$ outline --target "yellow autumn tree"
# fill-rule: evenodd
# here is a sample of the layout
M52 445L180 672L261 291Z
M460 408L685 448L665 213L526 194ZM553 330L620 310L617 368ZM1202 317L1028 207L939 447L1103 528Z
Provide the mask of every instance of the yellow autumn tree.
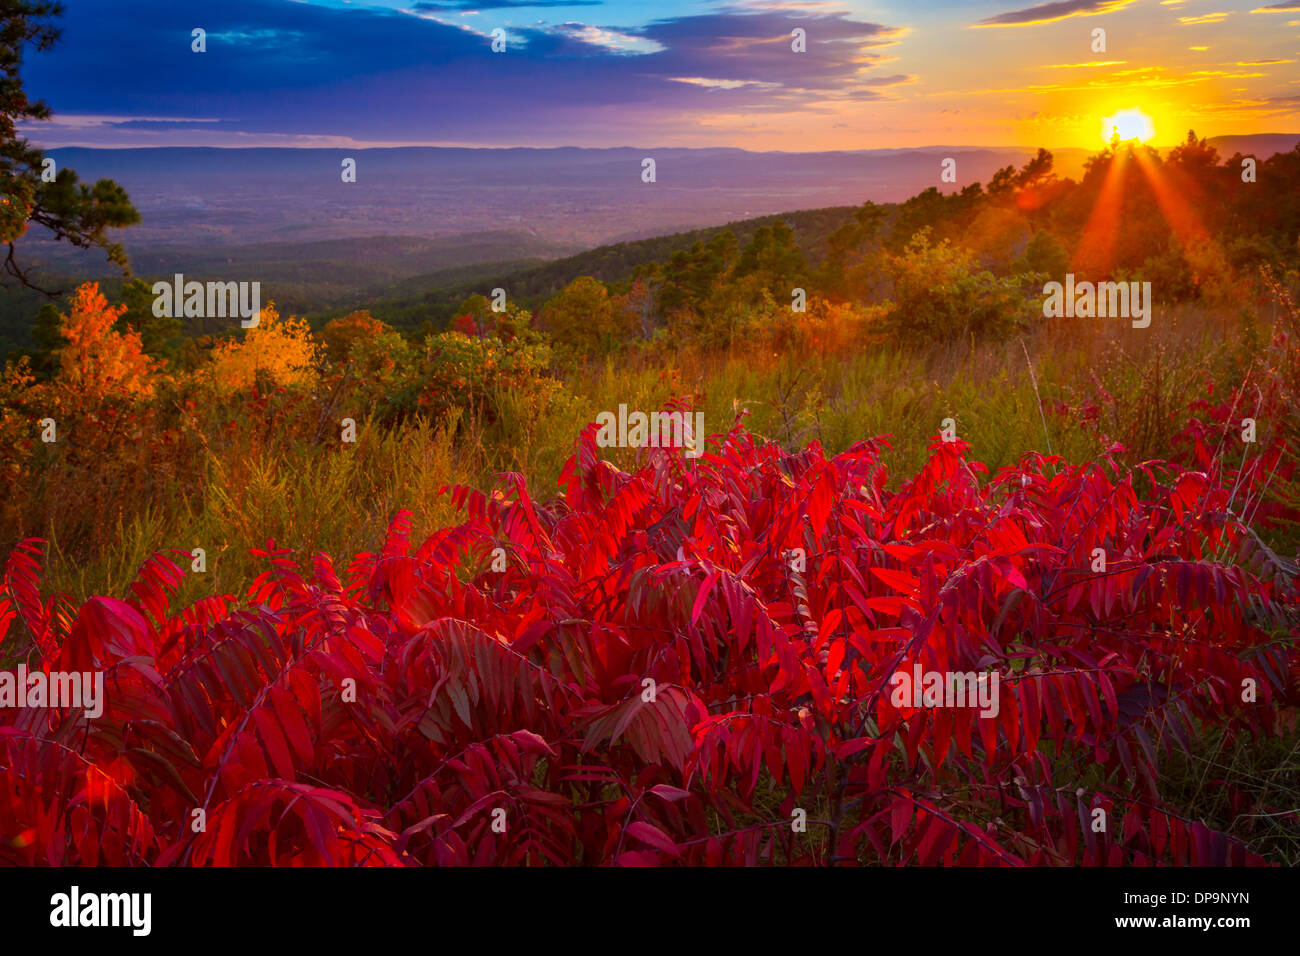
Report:
M66 344L59 351L59 382L85 399L96 401L113 395L147 397L154 392L156 363L144 353L140 335L135 331L117 332L113 326L128 307L111 305L100 291L97 282L87 282L78 287L72 296L68 313L60 315L59 331Z
M272 303L261 309L259 325L244 332L242 338L222 342L213 350L210 371L212 384L218 391L229 392L250 388L262 374L280 387L310 384L317 373L318 347L305 320L293 316L282 320Z

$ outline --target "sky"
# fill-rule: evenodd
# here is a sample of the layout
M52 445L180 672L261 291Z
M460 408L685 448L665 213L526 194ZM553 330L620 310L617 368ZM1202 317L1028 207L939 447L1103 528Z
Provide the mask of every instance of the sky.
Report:
M27 90L54 109L54 121L25 126L27 138L46 149L61 146L721 146L797 152L947 145L1101 147L1103 117L1137 108L1153 119L1153 145L1177 143L1191 129L1208 136L1300 130L1300 0L1054 0L1042 4L1018 0L731 0L537 0L65 0L62 38L52 51L27 54L22 73ZM206 52L192 51L194 28L205 30ZM493 30L504 31L505 51L492 51ZM794 30L804 30L806 51L795 52Z

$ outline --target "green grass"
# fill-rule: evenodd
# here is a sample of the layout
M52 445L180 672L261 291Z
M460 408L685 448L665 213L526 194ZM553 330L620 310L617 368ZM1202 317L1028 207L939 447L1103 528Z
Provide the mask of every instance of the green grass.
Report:
M93 594L125 595L136 568L156 549L203 547L207 553L208 577L189 581L186 593L241 592L264 567L246 553L272 539L306 559L315 551L327 552L343 567L357 551L373 550L398 509L413 511L415 540L458 519L439 487L460 482L487 490L503 470L523 473L537 497L549 496L583 426L622 404L650 412L673 398L692 397L709 433L726 432L743 408L749 430L793 450L815 439L834 455L862 439L891 434L892 449L884 458L895 487L919 470L943 419L952 418L974 457L996 471L1032 451L1051 451L1073 462L1091 459L1115 439L1129 443L1129 462L1171 455L1170 439L1186 423L1188 403L1205 395L1205 381L1231 382L1250 361L1251 329L1240 325L1225 335L1222 317L1189 307L1163 317L1159 335L1096 319L1044 325L1023 337L997 344L947 343L917 350L879 343L805 354L776 353L760 346L723 352L650 352L641 348L568 371L561 397L539 416L510 394L495 395L498 415L486 424L471 408L440 424L417 418L393 427L360 421L355 445L276 419L248 422L239 407L216 414L189 482L180 482L174 494L123 495L110 546L90 552L47 528L51 546L48 583L80 601ZM1053 411L1061 401L1074 408L1101 389L1108 394L1094 435ZM606 449L604 455L624 469L636 466L635 449Z

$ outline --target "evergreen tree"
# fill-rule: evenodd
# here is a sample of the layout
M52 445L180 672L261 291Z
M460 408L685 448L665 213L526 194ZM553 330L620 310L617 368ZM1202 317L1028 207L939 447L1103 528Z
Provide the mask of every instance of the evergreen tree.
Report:
M46 51L56 42L60 31L49 21L63 14L63 4L47 0L0 0L0 242L9 246L4 265L7 274L29 288L38 288L15 259L15 241L23 236L32 222L46 228L58 239L82 249L97 247L105 250L108 260L129 273L127 258L121 245L107 238L106 229L134 224L140 220L125 191L112 180L101 179L92 186L82 184L72 169L56 169L54 161L17 135L17 125L25 121L50 119L51 113L45 102L29 100L20 75L24 49L29 43L38 51ZM58 294L41 289L52 297Z
M153 309L155 298L150 284L139 278L132 278L123 285L121 296L126 310L120 318L116 327L119 332L134 330L140 335L144 352L153 358L170 358L175 352L182 329L180 318L166 316L156 316Z

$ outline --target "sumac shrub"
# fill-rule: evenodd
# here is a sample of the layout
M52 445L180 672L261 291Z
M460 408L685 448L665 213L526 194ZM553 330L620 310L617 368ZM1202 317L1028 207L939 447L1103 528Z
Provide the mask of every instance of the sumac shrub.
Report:
M79 608L39 592L40 543L28 540L8 559L0 600L4 656L36 670L105 673L104 712L92 720L78 708L3 708L0 721L0 860L21 864L899 864L1250 864L1264 861L1239 841L1182 815L1162 791L1161 764L1206 732L1242 740L1286 730L1295 719L1295 569L1265 552L1229 510L1233 485L1155 462L1128 473L1106 458L1080 466L1037 455L989 477L959 442L936 442L922 471L891 492L873 440L829 459L816 444L791 455L736 428L696 461L653 449L633 474L598 459L593 425L583 433L552 501L535 501L517 475L495 494L449 488L466 521L415 544L398 514L381 548L339 569L319 553L306 571L274 543L256 553L267 566L241 600L214 594L183 610L170 607L182 568L161 553L143 567L128 599L95 596ZM954 703L917 707L892 695L890 676L912 670L996 674L996 716Z

